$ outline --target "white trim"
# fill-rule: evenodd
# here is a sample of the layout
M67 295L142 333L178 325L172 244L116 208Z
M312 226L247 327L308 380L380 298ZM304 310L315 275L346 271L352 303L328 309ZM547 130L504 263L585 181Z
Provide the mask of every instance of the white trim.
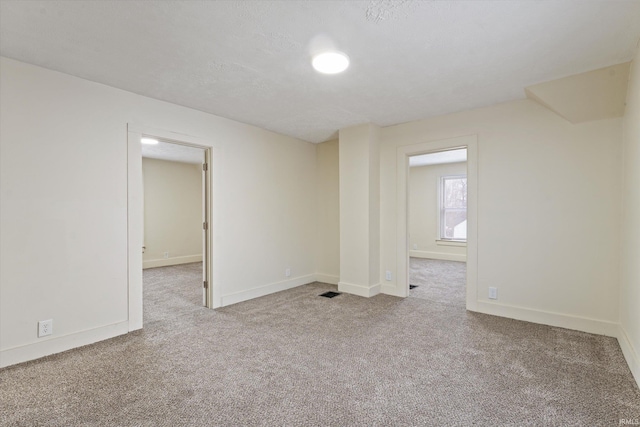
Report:
M387 295L399 297L403 297L403 295L400 295L399 290L400 288L394 283L389 283L385 284L382 284L381 288L380 293Z
M16 347L3 350L0 353L0 368L36 359L82 346L91 344L125 334L129 332L129 323L127 320L117 323L70 334L61 336L53 336L50 338Z
M316 277L313 273L308 275L301 276L283 281L276 282L235 293L224 295L221 298L221 305L226 306L271 294L314 282Z
M408 276L409 266L408 262L409 254L408 227L408 190L409 160L410 156L448 150L455 148L467 147L467 195L468 199L467 210L467 260L466 308L473 311L477 305L478 249L477 221L478 179L478 147L477 134L397 147L396 180L396 205L397 213L396 236L396 252L397 278L395 290L390 289L391 285L384 285L384 293L407 298L409 291L409 283Z
M212 271L215 267L215 259L213 234L212 230L217 228L212 210L213 204L213 174L211 170L215 170L216 154L210 141L198 137L160 129L145 127L128 122L128 175L127 179L128 191L128 268L129 310L129 331L142 328L142 272L143 266L141 249L143 245L143 208L142 173L140 139L142 135L151 136L178 144L194 146L205 149L209 168L207 175L209 186L209 193L206 201L209 217L207 221L209 225L208 231L207 247L209 251L207 274L209 286L208 299L205 293L209 307L214 308L221 306L220 290L217 280L213 280Z
M368 298L376 295L381 292L381 284L377 284L369 286L365 286L343 282L338 282L338 289L340 292L344 292Z
M618 331L617 338L623 354L627 363L638 386L640 387L640 358L634 348L630 341L626 332L622 325L618 325Z
M316 273L315 276L315 281L334 285L338 285L339 281L339 276L335 275L331 275L322 273Z
M619 333L619 324L615 322L559 313L533 309L511 305L481 301L477 302L476 312L539 324L563 328L612 337L617 337Z
M466 262L466 254L455 254L435 252L426 251L410 250L409 255L410 257L441 260L457 261Z
M143 269L160 267L199 262L203 262L203 254L193 255L176 257L156 259L149 260L143 261Z
M128 282L128 315L129 331L143 328L142 295L142 275L143 225L143 202L141 148L140 139L142 134L133 126L128 123L127 152L127 258Z
M466 247L468 242L464 241L446 240L436 240L435 243L440 246L445 246L462 247Z

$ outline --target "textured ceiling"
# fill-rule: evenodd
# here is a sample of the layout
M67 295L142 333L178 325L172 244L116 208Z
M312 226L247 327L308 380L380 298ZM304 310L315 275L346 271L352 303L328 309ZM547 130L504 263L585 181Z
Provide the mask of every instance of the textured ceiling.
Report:
M172 143L168 143L160 140L159 143L155 145L142 144L141 147L142 157L149 158L187 163L198 164L204 163L204 149Z
M640 1L390 1L5 1L0 1L0 54L9 57L173 103L183 105L317 143L335 137L337 129L367 122L385 126L521 98L526 86L630 60L640 34ZM352 66L341 75L320 75L310 65L311 51L330 44L349 54Z
M409 157L409 167L416 167L434 165L452 163L463 162L467 162L467 148L461 149L450 150L414 156Z

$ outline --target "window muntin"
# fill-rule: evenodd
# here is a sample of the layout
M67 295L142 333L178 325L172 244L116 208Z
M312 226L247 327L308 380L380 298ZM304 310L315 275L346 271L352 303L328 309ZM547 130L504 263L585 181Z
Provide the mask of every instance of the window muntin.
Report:
M441 177L440 188L440 228L439 232L441 240L445 240L466 242L467 238L467 179L466 175L457 175L453 176L445 176Z

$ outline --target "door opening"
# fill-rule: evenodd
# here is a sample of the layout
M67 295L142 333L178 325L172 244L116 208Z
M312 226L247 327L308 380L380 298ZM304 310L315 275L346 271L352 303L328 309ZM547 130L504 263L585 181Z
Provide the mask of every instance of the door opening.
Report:
M194 284L193 274L196 268L202 269L201 294L201 304L208 306L208 227L208 172L207 149L174 141L169 141L143 134L141 140L143 187L143 269L174 266L163 270L165 276L171 272L181 275L183 281L172 284L176 287L186 287L189 280ZM189 298L188 287L181 290L185 298ZM186 273L188 265L192 276Z
M409 246L407 263L409 267L407 295L454 307L465 307L466 303L467 187L467 148L463 147L409 156L408 199L408 216L407 239Z
M218 292L211 278L214 255L212 251L212 200L213 148L208 140L158 129L143 128L128 123L127 164L127 227L128 315L129 331L143 328L143 269L164 266L169 268L192 265L189 272L196 289L189 291L189 307L204 306L215 309ZM161 195L157 197L156 204L147 205L146 210L153 209L157 212L170 211L179 225L189 224L189 238L182 229L168 230L161 234L175 234L166 242L161 243L148 235L148 221L158 220L145 215L145 191L149 192L150 173L145 173L147 183L143 185L143 138L158 141L154 145L172 153L167 155L178 157L160 159L168 164L176 160L184 164L189 163L188 158L193 158L182 178L170 178L162 174L154 174L159 177L151 184L157 193L171 187L175 191L179 181L188 175L190 184L177 201L169 202ZM196 206L192 205L187 209L188 200L196 200ZM145 147L144 159L152 157ZM178 298L182 296L168 293L168 297ZM146 254L143 260L143 246Z
M476 134L454 138L431 141L398 147L396 161L396 191L397 197L396 226L397 237L396 254L397 278L395 294L401 297L407 297L410 293L410 271L409 260L413 245L417 243L420 250L419 242L411 242L410 227L410 162L412 157L425 154L453 151L457 149L466 149L467 156L466 171L467 208L466 229L466 267L465 296L466 309L476 311L478 303L477 292L478 272L477 268L478 250L477 217L478 183L478 143ZM448 235L454 238L441 240L451 240L450 244L455 244L455 236L460 236L461 228L459 226L456 234L454 229L459 223L454 221ZM447 209L446 212L455 212L455 209Z

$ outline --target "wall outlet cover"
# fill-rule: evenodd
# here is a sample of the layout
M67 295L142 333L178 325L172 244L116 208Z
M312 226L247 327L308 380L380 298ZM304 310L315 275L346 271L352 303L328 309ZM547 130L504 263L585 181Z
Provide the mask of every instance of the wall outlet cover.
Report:
M46 320L40 321L38 323L38 337L42 337L50 335L52 335L53 330L52 329L52 319L48 319L50 320Z
M495 287L489 287L489 299L497 299L497 288Z

